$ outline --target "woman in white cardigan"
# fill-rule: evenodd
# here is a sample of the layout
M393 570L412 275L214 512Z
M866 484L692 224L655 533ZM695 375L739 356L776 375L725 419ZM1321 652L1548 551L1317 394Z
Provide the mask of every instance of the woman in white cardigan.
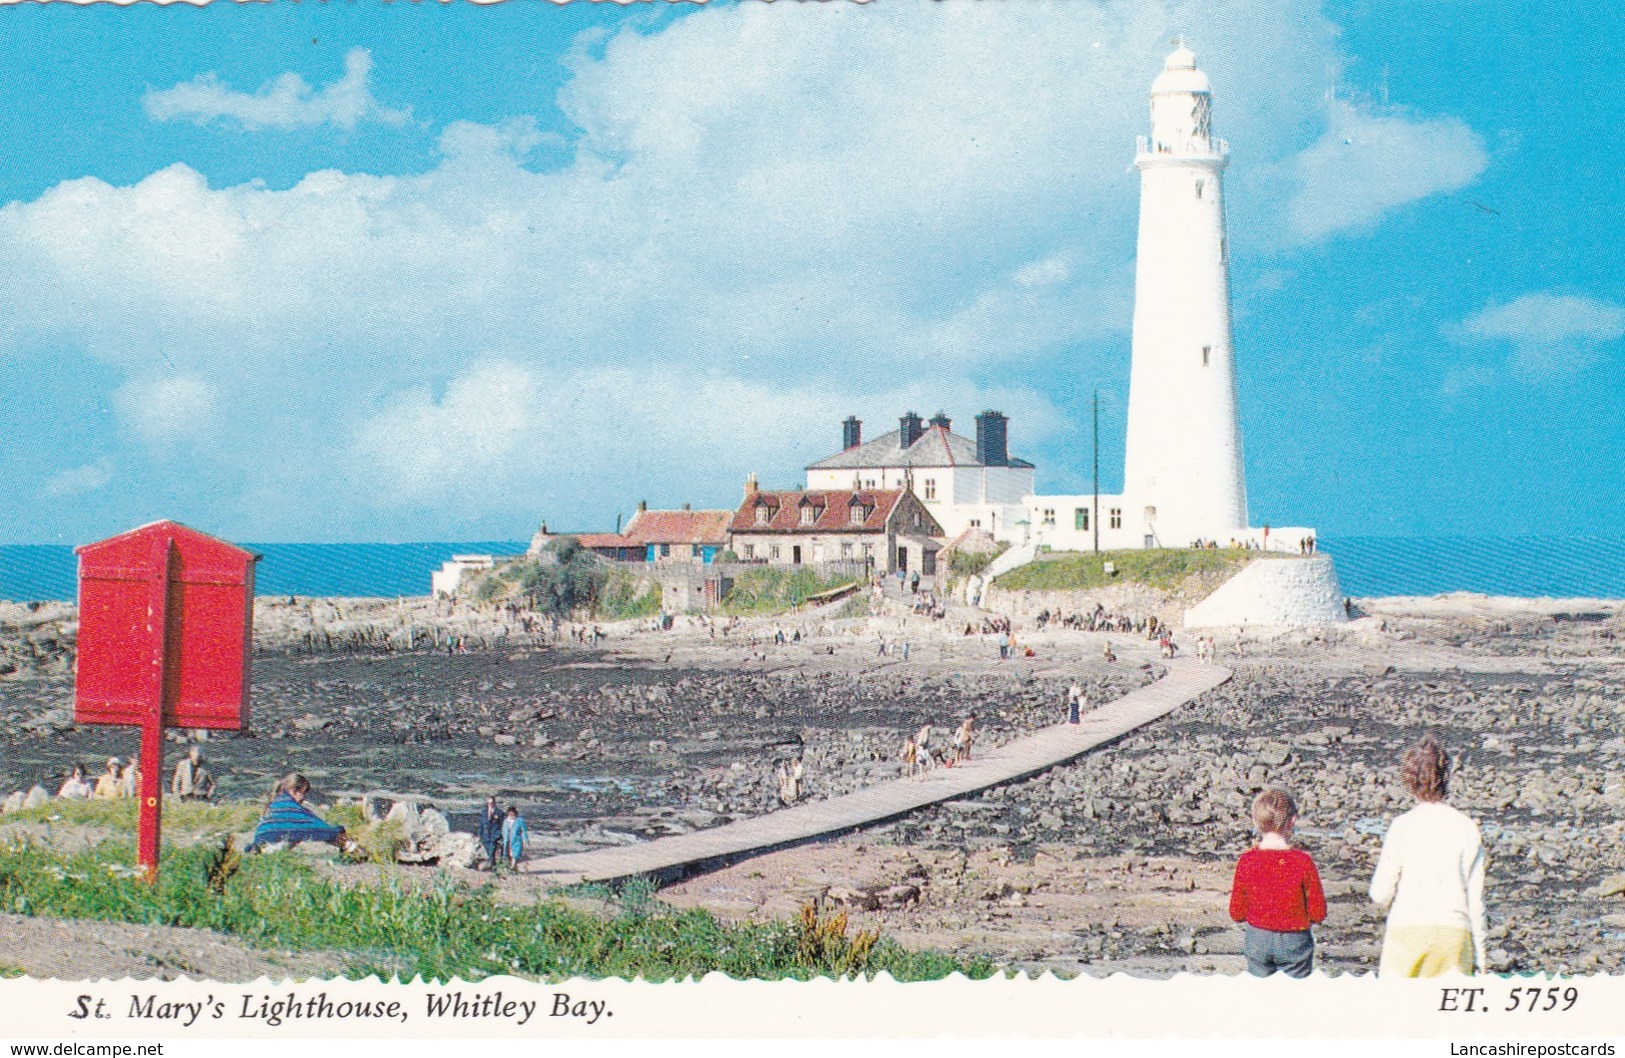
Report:
M1404 756L1401 776L1419 804L1390 823L1370 888L1371 899L1387 910L1387 924L1379 967L1380 976L1431 977L1450 972L1470 973L1485 970L1485 920L1483 898L1485 859L1478 823L1445 802L1450 768L1448 754L1428 735Z

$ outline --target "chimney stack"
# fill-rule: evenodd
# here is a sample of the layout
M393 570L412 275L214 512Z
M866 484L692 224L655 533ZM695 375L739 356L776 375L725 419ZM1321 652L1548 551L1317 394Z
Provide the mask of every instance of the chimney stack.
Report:
M745 485L744 495L747 502L759 492L757 476L755 472L751 472L747 477Z
M900 418L900 445L905 449L913 445L923 434L923 421L915 412L909 411Z
M862 422L854 416L848 416L843 422L843 451L860 446L862 442Z
M1008 437L1008 420L1001 412L987 410L976 416L976 452L978 461L985 466L1009 466Z
M940 411L928 421L930 426L934 428L940 427L946 432L951 432L951 420L944 412Z
M638 512L647 512L647 500L639 500L637 507Z

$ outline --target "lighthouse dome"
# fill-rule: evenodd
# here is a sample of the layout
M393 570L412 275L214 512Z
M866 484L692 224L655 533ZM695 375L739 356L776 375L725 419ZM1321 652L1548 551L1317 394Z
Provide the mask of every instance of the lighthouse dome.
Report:
M1164 71L1153 81L1152 95L1180 93L1199 94L1210 94L1211 86L1206 74L1197 68L1195 54L1187 47L1180 45L1165 60Z

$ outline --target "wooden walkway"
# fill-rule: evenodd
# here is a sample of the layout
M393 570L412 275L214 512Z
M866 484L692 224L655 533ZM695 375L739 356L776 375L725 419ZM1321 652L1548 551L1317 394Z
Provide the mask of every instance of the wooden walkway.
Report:
M1165 715L1232 677L1228 669L1176 658L1166 663L1169 672L1164 678L1084 715L1081 725L1059 724L977 754L972 762L951 768L937 768L920 777L887 780L846 795L802 804L721 826L636 844L543 858L527 862L522 869L567 884L583 881L611 882L642 874L663 878L692 869L702 869L819 837L849 831L1037 773L1067 761Z

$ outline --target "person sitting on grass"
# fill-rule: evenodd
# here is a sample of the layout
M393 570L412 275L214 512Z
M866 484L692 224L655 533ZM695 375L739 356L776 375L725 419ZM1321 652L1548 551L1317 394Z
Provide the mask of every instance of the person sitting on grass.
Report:
M328 824L305 803L311 788L308 778L294 771L278 783L269 806L255 829L253 840L245 851L259 851L276 844L296 845L307 840L333 844L349 853L358 846L348 839L344 827Z
M112 800L121 798L121 760L115 756L109 758L106 765L106 769L99 777L95 785L93 796L96 799Z
M201 748L193 744L186 756L177 763L172 775L171 794L179 798L207 800L212 798L215 782L204 763Z
M524 847L528 837L528 831L524 820L515 806L509 806L502 827L502 850L510 868L517 870L518 865L524 854Z
M1261 835L1257 845L1241 855L1236 867L1229 911L1233 920L1244 923L1244 949L1249 974L1263 978L1280 971L1298 979L1310 975L1315 950L1311 926L1326 919L1327 907L1318 871L1310 855L1288 844L1297 817L1296 806L1290 795L1280 789L1265 789L1253 801L1252 818Z

